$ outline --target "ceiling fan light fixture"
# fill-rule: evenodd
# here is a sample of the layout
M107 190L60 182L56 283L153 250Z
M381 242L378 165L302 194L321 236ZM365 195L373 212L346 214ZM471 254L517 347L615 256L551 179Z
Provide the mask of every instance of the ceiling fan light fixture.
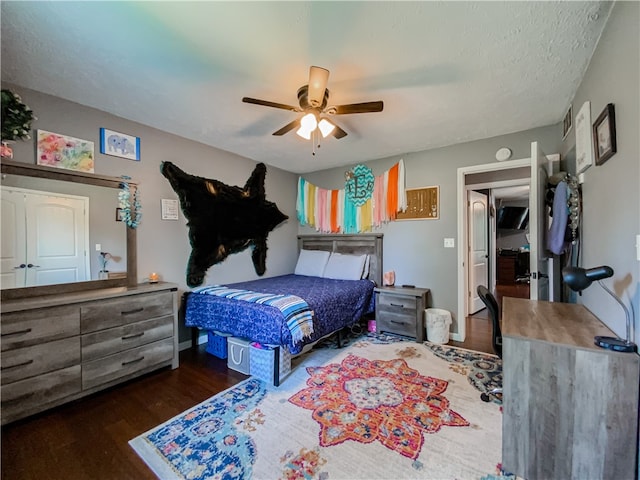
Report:
M323 118L318 122L318 127L322 134L323 138L325 138L332 133L335 128L335 125L331 122L325 118Z
M318 124L316 116L312 113L308 113L301 118L300 122L301 126L296 132L299 136L309 140L313 131L317 128Z
M313 66L310 68L308 90L308 95L309 103L314 107L319 107L322 103L324 97L329 75L329 71L321 67Z

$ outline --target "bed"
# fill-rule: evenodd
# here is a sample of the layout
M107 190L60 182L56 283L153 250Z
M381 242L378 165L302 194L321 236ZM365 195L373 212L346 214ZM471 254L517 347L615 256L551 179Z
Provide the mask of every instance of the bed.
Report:
M207 288L195 289L185 295L184 302L186 326L229 334L263 344L286 346L293 355L299 353L305 346L357 322L366 314L374 311L374 287L382 283L382 234L364 235L298 235L298 250L336 253L353 257L367 254L368 270L364 279L350 280L291 274L237 283L213 288L215 294L207 293ZM269 304L240 300L232 297L246 294L260 294L285 295L292 295L306 303L312 314L312 333L301 337L291 328L290 321L283 310Z

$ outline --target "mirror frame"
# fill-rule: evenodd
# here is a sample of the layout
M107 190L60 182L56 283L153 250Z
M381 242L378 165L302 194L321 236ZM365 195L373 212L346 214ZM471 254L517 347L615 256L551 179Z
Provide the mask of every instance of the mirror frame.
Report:
M126 278L99 280L92 280L72 283L13 288L0 291L0 301L18 299L40 295L50 295L79 292L98 289L120 287L130 287L137 286L137 246L136 229L126 226L127 273ZM108 187L119 189L123 180L119 178L99 175L31 164L2 159L1 168L2 174L8 174L50 179ZM136 181L127 180L132 191L138 188Z

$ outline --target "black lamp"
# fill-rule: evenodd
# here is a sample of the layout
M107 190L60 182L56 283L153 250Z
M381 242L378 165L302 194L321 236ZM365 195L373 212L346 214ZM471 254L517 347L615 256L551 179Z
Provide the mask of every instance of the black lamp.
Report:
M637 348L636 344L630 341L630 336L631 318L629 310L625 305L601 280L612 277L614 273L613 269L608 266L601 266L588 269L576 267L565 267L562 271L563 281L574 291L579 292L589 287L593 281L598 281L599 285L617 301L622 307L626 315L626 340L616 337L600 336L596 336L594 343L600 347L620 352L636 352Z

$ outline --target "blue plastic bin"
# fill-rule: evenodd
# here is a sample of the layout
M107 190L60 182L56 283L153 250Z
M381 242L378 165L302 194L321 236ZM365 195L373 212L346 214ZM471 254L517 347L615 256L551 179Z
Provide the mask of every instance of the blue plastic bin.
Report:
M217 334L213 331L208 331L208 340L206 349L207 353L209 353L221 359L226 359L228 354L227 351L227 336Z

